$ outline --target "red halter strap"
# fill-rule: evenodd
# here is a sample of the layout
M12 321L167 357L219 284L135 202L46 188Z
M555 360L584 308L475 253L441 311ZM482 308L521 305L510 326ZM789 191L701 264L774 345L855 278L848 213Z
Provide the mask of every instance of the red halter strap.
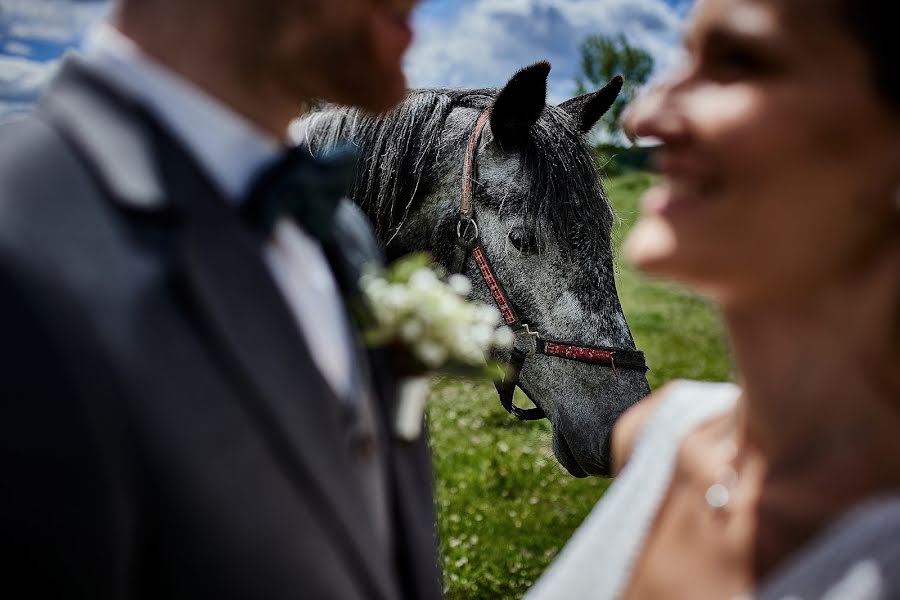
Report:
M493 298L499 309L505 324L510 327L515 327L521 324L517 314L511 306L502 285L495 275L482 246L480 244L472 250L472 254L481 273L483 278L489 289Z

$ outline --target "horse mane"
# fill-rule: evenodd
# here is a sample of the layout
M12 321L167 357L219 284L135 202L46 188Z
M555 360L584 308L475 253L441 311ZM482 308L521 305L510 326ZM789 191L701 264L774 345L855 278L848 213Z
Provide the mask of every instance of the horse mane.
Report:
M295 130L296 137L316 154L342 143L355 145L360 154L357 177L350 196L369 216L380 238L388 242L398 233L410 211L450 173L462 172L462 161L457 150L464 148L474 122L457 131L445 132L448 116L456 108L470 108L480 112L492 104L499 89L426 89L412 91L398 107L385 115L373 116L356 109L331 107L307 115ZM610 250L609 238L613 217L593 155L572 117L562 109L548 105L520 150L522 173L527 179L529 192L518 207L530 228L542 239L552 234L563 246ZM459 165L446 165L446 169L433 168L452 157ZM442 146L442 137L453 147L451 151ZM398 207L399 199L407 199Z

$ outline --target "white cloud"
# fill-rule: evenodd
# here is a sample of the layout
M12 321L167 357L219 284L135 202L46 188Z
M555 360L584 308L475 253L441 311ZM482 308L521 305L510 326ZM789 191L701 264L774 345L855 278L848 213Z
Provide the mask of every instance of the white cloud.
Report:
M35 100L57 69L59 61L46 62L42 63L20 57L0 55L0 124L29 112Z
M46 42L57 44L70 44L80 39L87 27L105 15L109 8L109 3L103 0L84 1L58 0L0 0L0 14L6 26L5 35L22 41L27 40Z
M14 55L27 56L32 53L31 47L26 44L13 40L4 44L2 53Z
M27 111L58 65L58 56L68 47L77 45L89 27L104 17L110 5L106 0L0 0L0 121L8 120L11 115L19 115Z
M555 67L550 77L549 94L551 102L559 102L572 96L579 67L578 46L587 35L624 33L631 42L648 50L654 57L658 71L668 70L677 62L679 55L679 34L684 12L672 8L663 0L497 0L481 0L463 5L452 22L422 19L417 22L417 39L406 61L406 71L413 87L499 87L520 67L547 58Z
M21 22L12 23L9 28L9 35L16 38L22 39L35 40L58 43L69 43L77 39L81 33L80 31L73 31L72 25L65 22L50 22L25 21Z
M41 63L18 57L0 55L0 90L2 90L2 99L11 102L27 102L33 99L40 91L55 70L57 62Z

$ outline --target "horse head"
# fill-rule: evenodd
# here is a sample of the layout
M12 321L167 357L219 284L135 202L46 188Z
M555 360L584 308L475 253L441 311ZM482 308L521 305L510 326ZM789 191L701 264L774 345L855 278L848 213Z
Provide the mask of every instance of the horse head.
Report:
M586 135L617 98L622 82L618 77L601 90L554 106L546 104L546 87L550 66L544 61L521 70L501 89L412 91L398 108L383 116L367 116L355 110L332 108L305 116L294 125L294 134L315 152L345 141L360 147L359 173L350 196L367 212L390 257L427 249L447 268L457 267L473 281L473 296L493 304L496 299L476 259L467 251L460 260L460 206L467 155L474 164L471 177L472 209L481 247L514 312L544 339L578 341L579 346L636 350L618 298L615 284L611 235L613 215ZM650 391L643 369L617 368L549 355L530 356L521 367L519 385L553 423L553 451L562 465L574 476L603 475L609 472L609 436L618 415ZM472 136L480 119L484 129Z

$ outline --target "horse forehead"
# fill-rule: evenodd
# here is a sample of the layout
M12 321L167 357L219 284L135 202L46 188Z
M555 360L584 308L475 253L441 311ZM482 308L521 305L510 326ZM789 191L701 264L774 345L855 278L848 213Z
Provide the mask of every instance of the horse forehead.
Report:
M566 111L555 106L547 105L537 123L532 128L532 137L540 137L541 145L546 151L564 144L570 146L584 144L584 139L571 117ZM464 142L458 149L464 150L478 118L486 110L467 106L454 106L448 114L443 126L443 135L445 142L458 141ZM482 147L488 142L494 140L489 123L482 136Z
M482 111L474 108L457 106L450 111L444 123L444 127L443 134L445 138L458 139L468 139L469 135L475 126L475 122Z
M526 148L504 151L495 144L489 126L483 133L476 160L477 180L487 194L512 209L536 194L548 197L537 200L538 204L555 200L581 203L599 204L578 212L588 213L602 210L606 204L590 148L573 123L571 117L560 108L547 105L540 119L532 128L532 133ZM461 174L469 139L482 109L458 105L450 111L446 118L442 134L439 169L456 177ZM539 212L547 210L546 204Z

